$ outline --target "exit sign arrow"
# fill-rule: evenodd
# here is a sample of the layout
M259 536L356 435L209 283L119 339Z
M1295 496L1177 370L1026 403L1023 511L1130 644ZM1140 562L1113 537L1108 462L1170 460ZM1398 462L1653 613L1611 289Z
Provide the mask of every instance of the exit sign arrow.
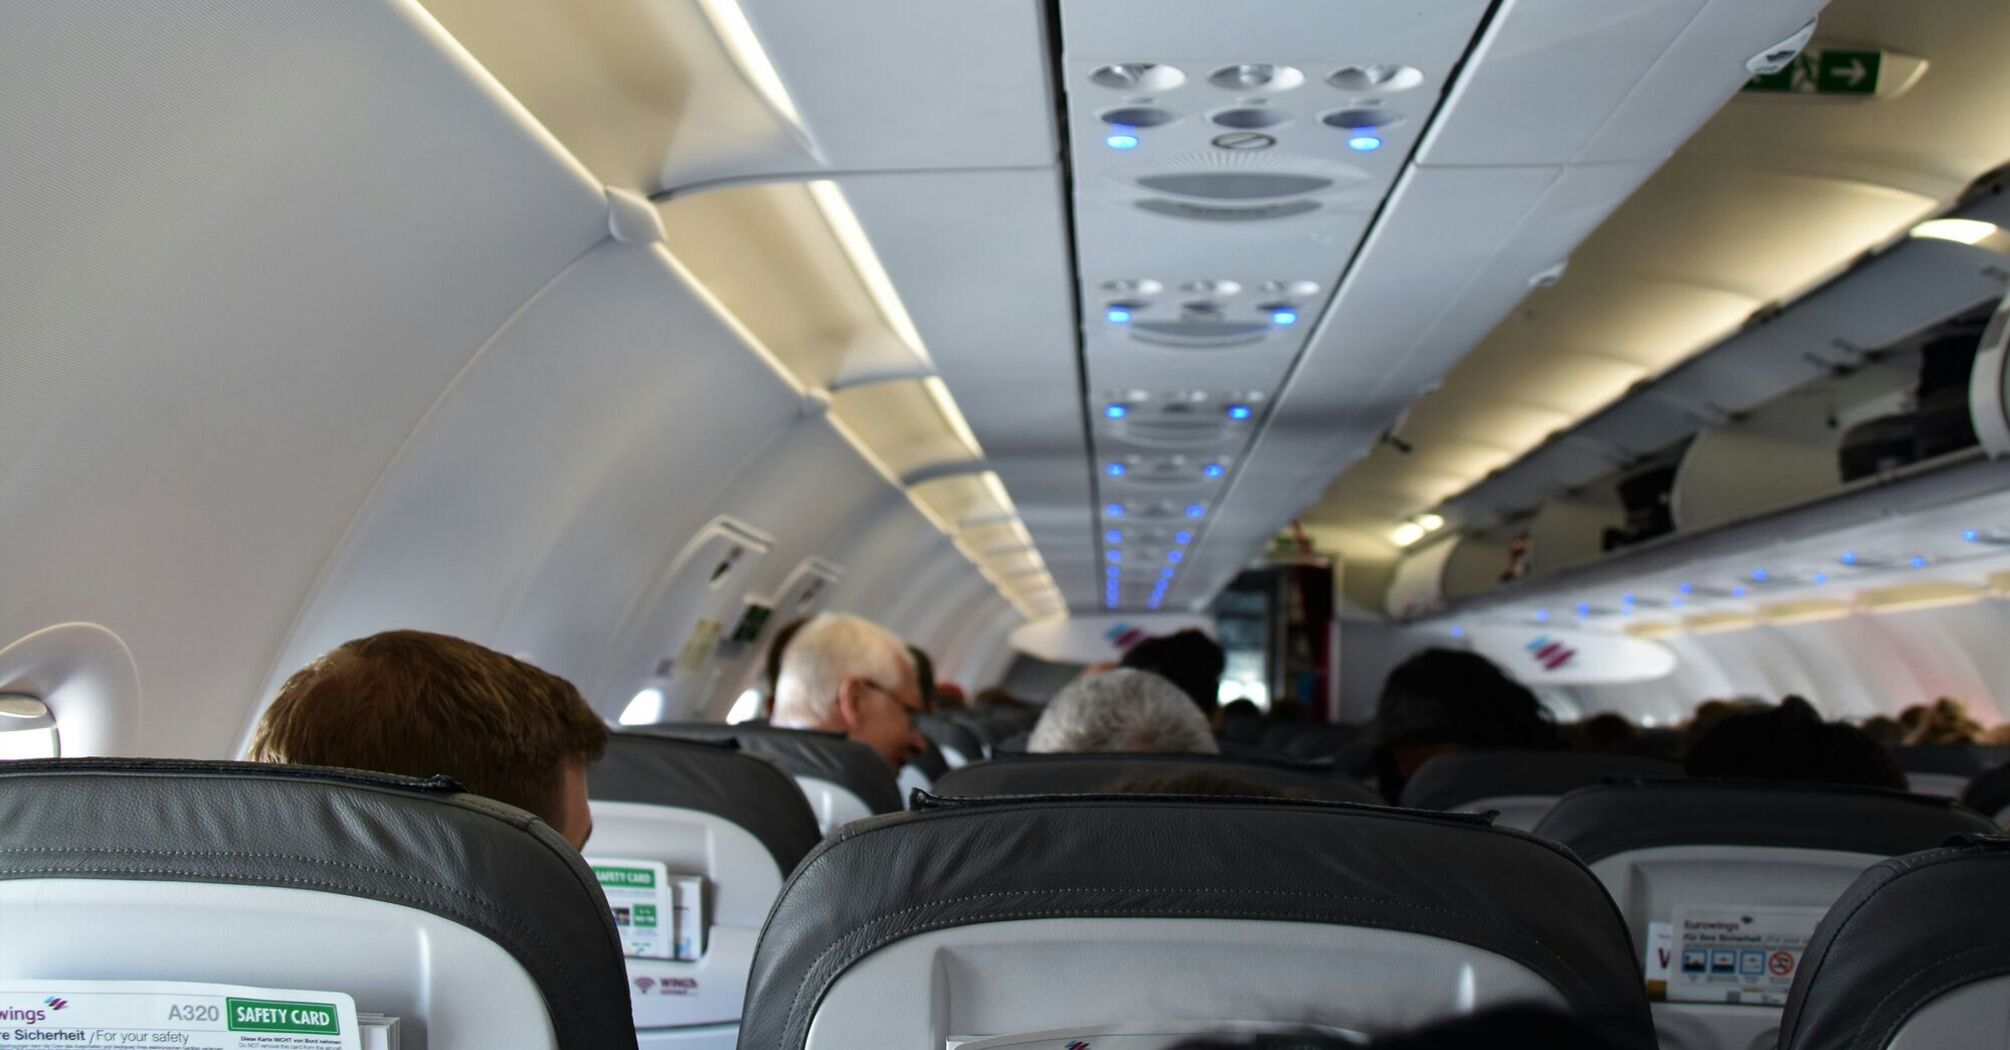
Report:
M1873 96L1877 94L1886 57L1883 51L1872 49L1817 49L1809 48L1779 72L1752 77L1742 89L1750 93L1841 96Z

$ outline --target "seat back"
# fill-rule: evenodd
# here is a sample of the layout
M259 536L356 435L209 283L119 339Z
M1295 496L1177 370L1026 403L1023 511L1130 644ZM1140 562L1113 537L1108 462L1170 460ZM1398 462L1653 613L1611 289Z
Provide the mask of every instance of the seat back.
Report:
M1963 805L1992 817L2000 827L2010 820L2010 765L2000 765L1973 777L1966 785L1961 796Z
M1910 791L1960 798L1970 780L1986 771L2010 763L2010 749L1972 744L1908 745L1893 749L1893 755L1907 777Z
M595 829L586 854L596 869L629 860L664 865L666 877L702 879L698 900L661 916L663 931L687 942L688 950L631 952L626 964L634 1018L643 1046L667 1042L689 1047L704 1028L720 1048L732 1046L758 932L783 882L821 837L814 815L794 780L768 759L741 751L733 741L708 742L619 732L610 737L605 756L588 771L588 788Z
M1619 782L1581 789L1563 797L1534 831L1575 851L1610 890L1642 952L1668 950L1668 1002L1655 1008L1663 1047L1669 1049L1770 1047L1790 976L1820 916L1863 870L1890 856L1936 846L1951 835L1990 831L1990 821L1943 798L1871 789L1700 780ZM1734 936L1717 933L1724 923L1736 928Z
M1632 1020L1635 1048L1652 1047L1651 1027L1622 924L1597 881L1566 850L1471 818L1333 803L1184 796L1094 796L920 800L914 812L857 823L825 841L785 888L760 941L741 1045L790 1050L871 1045L940 1046L960 1040L1106 1025L1146 1025L1160 1034L1204 1030L1225 1022L1289 1021L1377 1032L1509 1000L1533 1000ZM1419 871L1457 872L1456 877L1419 879Z
M1303 794L1320 800L1374 804L1381 800L1368 786L1337 774L1330 764L1285 762L1214 755L1180 754L1095 753L1091 754L1017 754L971 765L947 773L936 785L933 794L948 797L1105 793L1128 781L1152 780L1196 772L1213 773Z
M741 749L770 758L797 780L825 835L843 824L875 814L897 812L903 808L903 797L892 770L873 750L835 733L780 728L768 725L679 722L634 728L637 733L706 740L735 740Z
M942 714L926 713L916 716L916 726L926 738L936 745L949 768L955 768L985 758L985 744L975 731L960 721Z
M1991 1050L2010 1044L2010 912L1997 905L2010 874L2010 838L1988 837L1886 860L1866 870L1838 900L1815 934L1795 979L1783 1020L1780 1050Z
M1560 751L1499 750L1454 752L1427 761L1404 786L1400 803L1407 807L1448 811L1497 811L1496 823L1524 830L1532 829L1563 794L1613 778L1683 778L1683 767L1673 762L1644 756Z
M348 994L359 1010L398 1017L406 1044L444 1050L634 1048L619 942L595 877L572 847L529 813L461 791L447 778L424 780L309 767L147 760L79 759L0 763L0 980L72 980L197 982Z

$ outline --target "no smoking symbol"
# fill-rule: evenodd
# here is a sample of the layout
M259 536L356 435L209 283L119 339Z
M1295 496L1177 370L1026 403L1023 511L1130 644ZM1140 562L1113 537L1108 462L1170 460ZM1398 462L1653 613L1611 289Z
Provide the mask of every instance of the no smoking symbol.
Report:
M1768 969L1773 976L1787 976L1793 972L1795 965L1794 955L1786 951L1776 951L1768 958Z

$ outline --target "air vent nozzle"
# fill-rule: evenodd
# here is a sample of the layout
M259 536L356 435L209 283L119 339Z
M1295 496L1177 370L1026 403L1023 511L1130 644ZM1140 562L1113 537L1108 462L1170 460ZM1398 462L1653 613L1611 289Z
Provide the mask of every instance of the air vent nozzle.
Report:
M1259 200L1299 196L1327 189L1335 185L1331 178L1283 173L1224 171L1220 172L1150 175L1136 180L1139 185L1158 192L1212 200Z
M1266 221L1307 214L1320 209L1320 202L1312 200L1298 200L1251 206L1206 205L1163 198L1147 198L1136 202L1136 207L1149 213L1169 217L1212 223Z

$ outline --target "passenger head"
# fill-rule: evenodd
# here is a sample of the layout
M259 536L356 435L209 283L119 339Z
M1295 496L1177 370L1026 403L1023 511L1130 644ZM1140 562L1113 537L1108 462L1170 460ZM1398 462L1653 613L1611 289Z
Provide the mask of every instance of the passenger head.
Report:
M1186 694L1205 714L1212 715L1218 707L1219 680L1226 666L1224 651L1219 644L1198 629L1186 629L1170 635L1148 638L1126 651L1121 661L1120 667L1150 672L1170 681Z
M915 669L918 690L923 700L923 711L935 711L938 706L937 684L933 662L926 652L910 644L907 649L911 661Z
M1926 708L1915 726L1905 735L1904 744L1910 746L1957 744L1972 743L1982 730L1980 724L1969 717L1964 704L1952 698L1942 697Z
M779 727L839 732L874 749L895 771L926 748L913 720L925 705L906 644L879 625L855 616L823 613L808 621L794 636L783 655L772 722Z
M1641 730L1623 716L1610 712L1605 712L1578 723L1573 728L1573 735L1578 745L1584 750L1594 752L1607 752L1616 750L1638 739Z
M1884 715L1877 715L1865 720L1861 726L1864 732L1879 744L1888 748L1899 746L1902 742L1905 732L1904 728L1895 718Z
M787 647L794 637L807 622L808 618L798 618L780 626L771 639L765 654L763 670L766 689L767 715L772 718L772 711L778 691L778 685L783 657Z
M1223 738L1241 744L1259 745L1267 727L1262 710L1250 699L1238 698L1222 706L1217 715L1216 724Z
M1049 704L1033 730L1027 748L1031 753L1096 752L1213 753L1219 751L1206 719L1180 689L1156 675L1135 670L1121 669L1071 683Z
M1384 796L1397 799L1404 783L1424 762L1443 754L1462 749L1558 749L1563 741L1551 717L1532 692L1512 679L1485 657L1468 652L1433 647L1408 658L1388 675L1378 704L1375 734L1376 766Z
M1790 696L1775 707L1739 711L1721 719L1692 746L1685 759L1685 768L1692 777L1743 779L1907 789L1907 779L1890 754L1860 729L1840 723L1827 723L1804 698Z
M527 663L456 637L401 629L350 641L308 664L287 680L255 730L249 757L256 761L343 767L415 776L450 775L472 792L514 805L538 816L577 847L583 847L592 827L586 801L585 768L603 752L609 730L569 682Z

